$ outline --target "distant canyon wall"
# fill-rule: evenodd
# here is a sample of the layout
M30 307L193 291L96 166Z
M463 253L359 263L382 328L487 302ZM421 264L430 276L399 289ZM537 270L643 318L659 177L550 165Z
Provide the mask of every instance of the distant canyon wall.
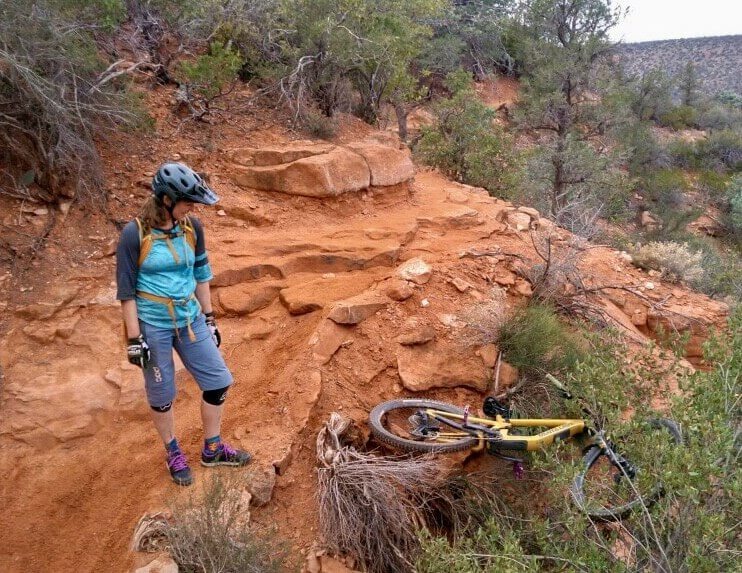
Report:
M724 91L731 91L742 95L742 35L667 40L622 44L617 49L618 56L629 73L639 75L653 69L659 69L671 77L677 77L683 70L689 61L693 62L699 77L701 92L712 97Z

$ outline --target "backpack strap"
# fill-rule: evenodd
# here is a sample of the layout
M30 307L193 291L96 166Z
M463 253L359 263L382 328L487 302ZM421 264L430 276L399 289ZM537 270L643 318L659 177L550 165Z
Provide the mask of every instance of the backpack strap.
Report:
M138 262L140 268L151 250L153 244L152 241L152 234L150 230L145 228L144 224L139 218L135 218L139 234L139 244L140 246Z
M159 239L165 240L168 247L176 262L180 262L180 258L173 246L169 234L160 235L155 236L143 223L139 218L135 218L139 233L139 239L140 249L138 262L138 266L141 267L152 248L154 240ZM195 228L189 216L185 216L180 222L182 233L186 242L195 253L196 248L197 236Z
M190 246L195 253L196 248L197 236L195 228L189 216L187 214L181 222L186 241Z

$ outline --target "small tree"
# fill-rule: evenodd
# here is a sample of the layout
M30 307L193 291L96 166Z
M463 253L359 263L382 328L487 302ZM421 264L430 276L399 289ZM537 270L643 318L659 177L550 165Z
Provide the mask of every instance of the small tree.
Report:
M699 77L693 62L688 61L678 78L677 82L680 92L682 105L686 106L693 107L698 103L700 93L699 89L700 85Z
M536 161L529 163L528 178L535 182L533 193L546 194L549 215L563 225L573 225L575 213L580 220L586 218L581 206L589 208L588 220L594 216L594 198L588 197L592 180L601 177L608 167L607 157L593 150L591 138L604 134L616 117L614 111L602 105L593 93L596 62L612 48L607 34L620 18L620 10L612 8L610 0L530 0L524 3L526 76L518 116L519 125L524 129L537 131L544 135Z
M315 100L326 115L331 116L344 102L336 97L342 87L350 82L359 98L356 110L359 116L369 123L376 123L381 105L400 85L408 83L409 64L420 53L425 42L433 33L427 21L437 16L444 6L443 0L387 0L371 3L360 0L287 0L284 8L285 20L294 23L295 31L285 52L294 63L292 71L281 80L282 95L289 100L298 116L304 114L309 101Z
M672 100L672 81L660 70L650 70L632 82L634 86L632 93L631 108L637 118L643 121L650 120L658 121L661 116L666 113L673 107Z
M460 72L448 76L447 83L453 94L450 98L441 100L434 105L435 125L424 127L416 151L425 162L438 167L447 174L460 181L485 188L493 195L506 195L512 192L516 170L516 155L512 153L512 139L499 127L493 124L495 111L483 104L478 98L466 73Z
M193 119L202 120L218 111L214 106L215 102L231 91L242 63L239 52L228 43L212 42L209 52L199 57L194 62L181 62L179 70L183 80L180 91L181 95L181 101L187 105Z

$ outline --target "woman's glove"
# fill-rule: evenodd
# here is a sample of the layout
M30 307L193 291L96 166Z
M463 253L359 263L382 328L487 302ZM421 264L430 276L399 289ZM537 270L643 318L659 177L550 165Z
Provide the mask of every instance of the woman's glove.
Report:
M221 342L221 336L219 331L217 327L215 317L213 312L205 313L205 319L206 323L210 330L212 338L216 346L220 348Z
M151 357L150 349L142 334L135 338L129 338L127 342L127 351L128 361L132 364L136 365L144 369L148 367Z

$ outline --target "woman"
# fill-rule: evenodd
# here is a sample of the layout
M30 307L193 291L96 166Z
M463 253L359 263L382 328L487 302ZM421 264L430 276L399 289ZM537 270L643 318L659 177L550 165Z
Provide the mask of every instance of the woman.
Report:
M201 413L205 440L201 455L201 464L210 467L219 465L242 466L250 462L251 454L231 447L220 439L221 418L228 389L234 380L218 349L221 339L212 310L209 282L213 277L206 253L203 229L199 220L189 216L195 203L213 205L220 199L193 170L180 163L166 163L159 168L152 181L153 195L146 201L138 218L124 226L117 249L117 297L121 304L126 331L128 361L143 368L146 392L154 424L166 448L168 469L177 485L191 485L191 471L175 437L173 402L176 394L173 349L202 390Z

